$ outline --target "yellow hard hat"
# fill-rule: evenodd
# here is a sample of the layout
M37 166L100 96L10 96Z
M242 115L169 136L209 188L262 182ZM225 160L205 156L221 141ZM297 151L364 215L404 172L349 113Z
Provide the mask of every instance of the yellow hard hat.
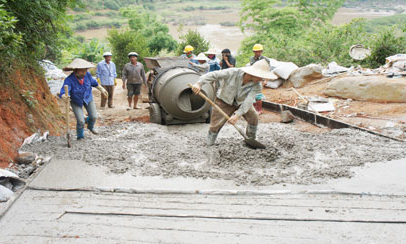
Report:
M192 51L195 49L190 45L186 45L184 49L184 53L187 53Z
M255 44L253 47L253 51L263 51L263 46L260 44Z

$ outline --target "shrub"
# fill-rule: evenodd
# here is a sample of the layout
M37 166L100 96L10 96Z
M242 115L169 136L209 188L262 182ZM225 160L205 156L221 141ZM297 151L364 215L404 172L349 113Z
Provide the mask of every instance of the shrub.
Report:
M129 52L138 52L139 56L138 60L144 63L143 58L150 56L149 48L148 47L146 38L142 35L136 32L128 30L124 31L120 31L116 29L112 29L108 31L108 36L107 38L111 47L111 50L113 54L113 61L116 65L117 69L117 74L121 77L122 70L125 64L129 62L128 56L127 56Z
M181 42L180 42L177 50L177 54L179 55L183 54L184 47L187 45L190 45L194 47L194 53L197 54L204 52L208 50L210 46L210 42L205 40L203 36L198 32L193 30L187 30L189 31L185 34L180 36L180 38Z

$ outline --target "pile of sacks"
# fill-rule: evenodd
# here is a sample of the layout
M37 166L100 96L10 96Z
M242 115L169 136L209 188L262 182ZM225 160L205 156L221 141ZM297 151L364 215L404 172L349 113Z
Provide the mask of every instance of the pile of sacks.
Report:
M304 86L308 83L314 80L319 79L323 77L322 70L322 66L317 64L310 64L303 67L299 67L295 64L291 62L281 62L273 59L269 59L270 64L272 72L279 78L272 81L267 82L266 87L275 89L279 87L283 84L287 87L292 87L299 88Z
M52 94L55 95L60 92L60 90L63 84L64 80L67 76L63 71L55 66L51 61L47 60L43 60L38 63L43 67L45 71L45 75L47 82L48 85Z

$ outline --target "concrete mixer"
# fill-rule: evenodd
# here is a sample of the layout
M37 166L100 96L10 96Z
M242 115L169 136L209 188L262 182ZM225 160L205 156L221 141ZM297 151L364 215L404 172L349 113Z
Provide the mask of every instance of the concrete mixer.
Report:
M150 107L150 122L153 123L170 125L175 124L202 123L210 121L210 117L211 105L199 96L194 94L187 84L190 83L194 84L200 77L198 73L193 69L188 67L188 60L177 57L164 57L162 58L144 58L147 66L150 70L148 78L149 97ZM202 87L202 92L208 97L213 100L215 96L214 88L210 85L206 85Z

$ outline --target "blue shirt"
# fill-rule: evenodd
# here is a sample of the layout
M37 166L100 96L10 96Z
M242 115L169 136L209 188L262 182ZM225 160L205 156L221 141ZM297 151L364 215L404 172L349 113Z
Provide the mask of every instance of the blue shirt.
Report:
M109 66L104 60L100 62L97 64L96 77L100 79L101 85L110 86L114 85L114 79L117 77L116 68L115 64L111 61Z
M220 62L218 58L214 56L213 59L210 59L210 57L208 62L210 66L210 68L209 72L220 70L221 68L219 64Z
M89 72L87 72L84 78L84 82L83 85L80 84L77 78L74 73L71 73L64 81L64 83L61 89L59 97L61 98L63 94L65 94L64 86L68 84L68 89L69 95L71 99L72 100L70 101L79 106L83 106L84 102L87 105L93 99L92 92L92 87L96 87L99 85L95 79L93 78Z

